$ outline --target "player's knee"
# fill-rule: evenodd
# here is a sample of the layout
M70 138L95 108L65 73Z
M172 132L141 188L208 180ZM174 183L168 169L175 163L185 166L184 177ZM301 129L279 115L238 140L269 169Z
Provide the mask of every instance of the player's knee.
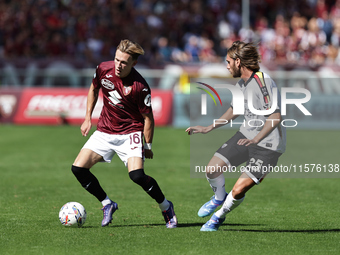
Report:
M232 194L234 199L240 199L244 197L245 197L245 195L248 190L248 189L241 186L236 186L236 187L234 186L232 190Z
M143 169L138 169L136 170L130 171L129 174L130 179L135 183L142 186L146 183L148 178L147 179L147 174L146 176Z
M243 193L241 188L237 187L233 187L232 192L233 198L241 196Z
M240 199L244 197L246 193L249 189L247 186L239 185L236 184L233 188L232 190L232 194L235 199Z
M89 170L89 169L81 167L80 167L73 165L72 165L71 169L72 173L76 176L82 174L84 171Z
M83 186L88 184L88 181L89 177L91 174L88 168L78 167L74 165L72 165L71 170L74 175L81 184Z
M220 172L214 172L210 171L208 172L207 170L206 174L206 178L209 179L214 179L218 177L222 174L224 173Z

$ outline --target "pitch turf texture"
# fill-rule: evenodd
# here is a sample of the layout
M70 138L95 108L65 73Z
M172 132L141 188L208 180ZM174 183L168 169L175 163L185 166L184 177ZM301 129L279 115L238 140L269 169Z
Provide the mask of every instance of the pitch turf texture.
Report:
M66 126L51 127L41 126L23 126L1 125L0 130L0 207L0 254L340 254L339 183L340 179L332 178L269 178L249 192L243 204L227 216L225 223L218 232L200 232L200 227L209 219L197 217L197 209L210 198L212 192L206 179L190 178L190 138L182 129L156 128L153 146L155 159L146 161L146 172L157 180L168 199L174 203L179 222L178 229L166 229L162 216L155 202L145 194L143 190L129 179L127 172L120 160L116 156L111 164L99 164L92 169L110 197L118 203L120 209L113 215L113 224L105 228L100 227L102 218L101 205L96 199L84 191L71 172L71 165L79 150L87 138L82 138L78 127ZM307 131L289 130L287 152L281 158L279 163L287 165L293 160L297 163L311 163L331 164L340 163L337 149L340 139L338 131ZM61 225L58 218L60 206L69 201L81 202L87 210L87 220L83 228L68 228ZM235 179L227 179L226 184L228 191L232 186ZM225 131L228 138L234 131Z

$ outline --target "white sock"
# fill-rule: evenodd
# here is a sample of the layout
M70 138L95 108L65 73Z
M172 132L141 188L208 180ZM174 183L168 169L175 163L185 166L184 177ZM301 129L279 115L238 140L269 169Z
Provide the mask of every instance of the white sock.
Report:
M232 192L231 190L227 197L222 207L215 213L217 217L222 218L223 218L227 215L226 214L230 212L234 209L241 204L245 197L244 197L240 199L236 199L232 196Z
M225 188L225 179L223 174L222 174L217 177L213 179L211 179L207 177L207 179L211 187L215 194L215 199L221 201L223 201L225 198L226 193Z
M111 201L109 197L107 195L106 198L102 201L101 202L103 206L103 207L111 203Z
M170 206L170 202L169 204L168 200L164 199L164 201L163 202L159 204L159 209L160 207L161 211L166 211Z

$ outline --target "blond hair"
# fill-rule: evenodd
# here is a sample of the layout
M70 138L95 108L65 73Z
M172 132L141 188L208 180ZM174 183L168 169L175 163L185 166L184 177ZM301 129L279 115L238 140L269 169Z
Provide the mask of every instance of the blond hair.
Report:
M133 61L134 60L137 60L140 55L144 55L144 51L143 49L138 43L125 39L126 40L121 40L120 44L118 45L117 50L119 50L122 52L127 53L132 56Z
M235 41L232 45L228 50L227 55L231 58L235 60L238 58L240 59L241 66L243 66L255 72L259 71L260 68L259 64L261 61L257 48L253 43L247 43L239 41Z

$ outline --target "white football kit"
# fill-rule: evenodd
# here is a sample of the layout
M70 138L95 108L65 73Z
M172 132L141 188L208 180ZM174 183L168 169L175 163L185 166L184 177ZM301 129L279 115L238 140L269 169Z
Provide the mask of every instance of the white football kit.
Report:
M244 115L245 121L240 128L240 132L248 139L253 139L262 129L265 123L267 122L268 115L259 115L254 113L249 109L248 102L248 98L252 96L252 105L257 110L265 110L275 108L275 111L280 111L281 99L279 91L275 82L271 79L269 75L262 72L254 72L250 79L246 83L241 79L235 86L239 88L243 92L245 100L244 101L244 108L245 110ZM261 147L281 153L285 152L286 144L286 128L280 124L275 129L256 145ZM277 105L273 105L274 101L274 95L277 99ZM276 96L274 93L274 89L276 89ZM272 125L272 121L268 120Z

